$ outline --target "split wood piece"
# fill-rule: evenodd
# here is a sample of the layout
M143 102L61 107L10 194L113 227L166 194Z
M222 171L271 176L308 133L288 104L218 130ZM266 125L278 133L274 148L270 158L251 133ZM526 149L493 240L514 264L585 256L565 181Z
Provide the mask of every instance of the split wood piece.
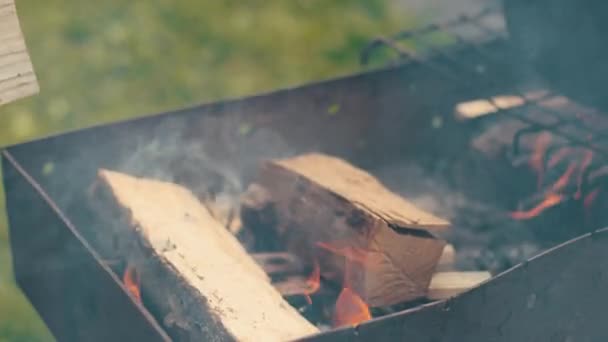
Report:
M453 269L454 268L455 260L455 250L453 245L449 244L447 244L444 248L443 250L440 258L437 265L436 271L448 271Z
M143 253L147 258L135 265L140 275L143 293L148 293L149 304L156 308L172 308L171 312L163 312L165 324L182 327L180 339L203 341L282 341L300 338L319 331L281 297L280 293L272 286L267 276L237 241L209 212L190 191L178 185L154 180L137 178L111 171L100 170L99 177L104 188L126 216L128 225L124 237L129 238L134 232L141 242L141 246L148 251ZM153 260L162 265L153 269L149 266Z
M276 221L272 228L289 251L299 256L304 262L311 263L318 258L322 275L326 279L341 284L345 281L371 306L385 306L424 297L446 242L435 236L449 229L449 222L423 211L401 197L387 190L376 178L338 158L320 154L308 154L288 159L272 161L263 164L254 184L249 187L247 198L260 198L264 203L243 202L241 210L243 214L260 208L273 213L262 217L271 217ZM243 224L249 228L248 216L242 215ZM262 195L250 194L257 191L264 191Z
M1 105L38 93L39 89L37 81L21 30L14 2L14 0L0 0L0 105Z
M548 98L548 93L542 90L528 92L524 97L516 95L500 95L485 99L479 99L463 102L456 105L455 112L456 119L461 120L469 120L495 113L501 110L509 110L524 106L527 100L528 101L541 104L545 104L546 100L538 101L542 99Z
M293 254L285 252L269 252L267 253L257 253L251 254L251 256L269 276L280 275L289 275L302 274L304 271L304 266L300 260ZM447 244L444 248L438 262L436 271L448 271L453 270L455 262L455 251L453 245Z
M231 198L217 198L215 199L203 199L202 201L203 205L207 208L214 218L223 225L229 231L234 235L237 235L240 231L242 227L238 210L233 203Z
M438 272L433 275L428 291L427 298L431 300L441 300L456 296L474 287L491 278L491 274L485 271L479 272L458 272ZM274 283L275 288L286 298L301 296L309 294L309 287L306 277L298 276L293 276ZM321 291L324 289L321 285Z
M479 272L439 272L434 275L432 279L427 297L433 300L439 300L453 297L474 287L482 283L491 278L491 273L484 271Z

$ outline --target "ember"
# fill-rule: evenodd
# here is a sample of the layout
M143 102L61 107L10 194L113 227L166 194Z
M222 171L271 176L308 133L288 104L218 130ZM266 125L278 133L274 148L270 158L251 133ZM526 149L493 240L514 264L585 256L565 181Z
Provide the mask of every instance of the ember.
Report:
M574 172L577 168L577 164L573 163L570 163L566 171L562 175L553 185L551 189L555 192L561 191L563 189L569 184L569 181Z
M582 186L584 179L584 175L591 164L594 156L592 151L586 151L585 155L581 164L580 170L577 181L577 191L575 195L575 199L580 199L582 192Z
M533 218L541 214L543 211L556 205L563 201L564 197L563 195L556 194L551 192L544 200L535 207L527 211L518 211L512 212L510 216L514 219L521 220L525 220Z
M312 304L312 300L310 296L319 290L320 286L320 268L318 260L315 259L313 262L313 269L310 275L306 280L306 284L307 288L305 292L305 297L308 304L310 305Z
M530 167L536 172L537 176L537 188L540 189L542 185L544 172L543 161L546 151L551 141L551 135L545 132L538 136L535 142L534 150L530 159L529 162Z
M600 191L600 188L595 188L595 189L591 191L584 197L583 202L585 218L587 224L589 224L590 219L591 215L591 209L593 205L593 204L598 196Z
M129 292L137 301L141 303L141 299L140 280L139 275L136 268L132 265L128 265L125 270L123 276L123 282L125 286Z
M547 159L546 167L550 169L557 167L567 156L571 158L565 171L548 189L548 193L541 202L531 209L527 210L520 210L510 213L511 218L518 220L526 220L536 217L546 210L558 204L571 197L576 200L580 200L583 195L583 183L586 172L593 162L594 155L592 151L587 150L583 152L579 149L571 147L561 147ZM537 179L537 190L542 191L545 180L546 172L544 163L551 141L551 135L546 132L537 135L530 158L528 162L531 169L536 173ZM585 194L585 199L583 199L585 210L585 216L589 218L589 201L593 201L598 194ZM576 186L573 191L573 180L576 176Z

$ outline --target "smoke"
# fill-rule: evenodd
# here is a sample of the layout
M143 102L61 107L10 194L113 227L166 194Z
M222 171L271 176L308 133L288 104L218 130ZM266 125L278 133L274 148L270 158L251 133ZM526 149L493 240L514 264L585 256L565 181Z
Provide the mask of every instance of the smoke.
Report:
M433 170L411 161L384 165L373 171L388 188L402 196L419 207L451 222L452 226L445 238L456 247L456 268L464 270L488 270L494 273L500 272L530 258L539 252L541 248L529 226L520 221L515 221L508 217L507 212L497 204L498 201L481 201L472 197L464 191L468 185L459 181L451 183L447 174L453 174L456 167L465 169L472 180L480 180L479 168L474 164L467 163L463 158L460 165L452 164L448 167ZM479 188L493 194L497 185L489 178L487 183L479 182Z

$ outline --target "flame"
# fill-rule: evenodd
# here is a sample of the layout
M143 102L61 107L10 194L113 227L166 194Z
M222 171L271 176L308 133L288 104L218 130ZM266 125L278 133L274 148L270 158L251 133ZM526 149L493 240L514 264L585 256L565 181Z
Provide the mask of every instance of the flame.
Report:
M344 257L344 270L343 287L339 296L336 302L333 320L334 327L339 327L347 325L355 326L372 318L369 307L357 292L353 290L350 283L351 277L351 268L355 263L366 266L370 265L371 259L369 258L370 252L364 249L351 246L336 246L332 244L323 242L317 242L317 246L336 254Z
M529 161L530 167L536 172L537 176L537 187L540 188L542 184L544 175L543 164L544 157L547 149L551 141L551 135L545 132L538 135L535 141L532 155Z
M333 320L334 327L349 326L353 326L371 319L372 317L367 305L356 292L348 287L344 287L341 292L337 300Z
M535 207L527 211L516 211L511 213L510 215L513 219L520 220L524 220L533 218L541 214L545 210L558 204L566 198L562 195L554 193L550 193L544 200Z
M305 297L308 304L311 305L312 303L311 295L318 291L320 287L320 267L318 262L319 261L315 259L313 263L313 269L311 273L307 279L305 283L307 288L304 292Z
M139 274L136 269L136 268L131 265L128 265L125 270L123 276L123 282L125 286L129 292L137 301L141 303L141 298L140 281Z
M580 200L582 195L582 185L585 172L592 163L594 155L592 151L586 151L581 159L571 162L564 173L551 185L549 194L537 205L533 208L525 211L522 210L513 212L510 215L513 219L522 220L530 219L540 215L543 211L560 203L566 199L564 192L574 176L576 177L576 191L574 194L574 199ZM547 150L552 137L548 134L540 134L536 139L529 162L531 168L537 175L537 186L540 190L544 181L545 171L543 161L546 155ZM552 168L556 166L566 158L580 150L580 149L569 147L563 147L556 151L547 162L547 167ZM593 201L598 194L594 191L593 193L586 196L585 201ZM588 208L587 203L584 208Z

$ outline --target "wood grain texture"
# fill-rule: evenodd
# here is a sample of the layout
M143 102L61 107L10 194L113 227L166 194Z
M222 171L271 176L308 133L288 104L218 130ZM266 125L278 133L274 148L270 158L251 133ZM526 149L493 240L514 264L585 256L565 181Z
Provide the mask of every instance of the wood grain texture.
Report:
M13 101L38 93L39 87L21 30L14 1L15 0L0 0L0 105L6 104Z
M477 286L491 278L491 273L484 271L477 271L461 272L453 271L451 272L437 272L433 277L429 287L428 298L435 300L441 300L456 296L468 290Z
M269 194L262 196L248 195L247 199L260 198L269 201L276 217L275 231L289 251L300 257L303 262L311 263L316 259L320 263L322 276L339 284L346 282L371 306L380 307L424 297L446 242L437 238L431 232L445 231L449 226L448 222L418 208L403 198L389 191L374 177L338 158L319 154L307 154L292 158L267 162L262 166L253 186L249 187L248 192L262 189ZM262 208L268 212L268 206L246 201L247 208L241 208L243 213ZM243 224L249 228L248 217L242 216ZM328 244L335 250L327 249Z
M491 273L482 271L476 272L472 271L468 272L451 271L453 272L438 272L434 274L428 290L427 299L432 300L442 300L456 296L477 286L491 278ZM309 293L308 277L299 276L289 276L275 283L275 287L284 297L303 296ZM328 291L322 285L320 290Z
M312 334L319 331L285 301L271 284L268 277L224 226L213 218L211 214L190 191L178 185L154 180L137 178L111 171L101 170L98 177L125 214L128 226L125 230L133 232L153 251L137 267L140 274L142 286L154 307L162 307L161 302L171 301L178 291L182 293L170 312L165 312L163 322L182 325L185 340L225 341L286 341ZM162 274L150 272L146 265L152 258L163 261L164 269ZM171 286L168 279L179 277L183 286Z
M389 224L398 227L428 231L445 231L449 226L449 222L422 210L400 196L390 191L375 178L368 173L353 166L341 159L321 154L308 154L265 165L269 167L280 167L299 174L323 186L337 195L346 198L357 207L383 219Z

